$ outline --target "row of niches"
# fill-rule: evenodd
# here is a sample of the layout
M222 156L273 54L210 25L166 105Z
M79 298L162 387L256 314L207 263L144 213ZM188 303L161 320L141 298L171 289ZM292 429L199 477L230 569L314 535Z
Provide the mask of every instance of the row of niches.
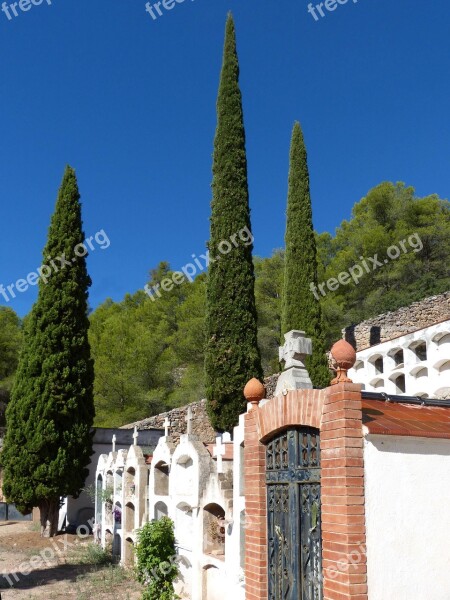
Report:
M417 340L410 343L407 348L395 347L389 350L384 357L380 352L373 354L365 361L360 358L355 362L354 369L356 373L364 371L368 367L372 367L376 374L382 374L388 371L404 369L405 365L413 365L409 373L414 376L426 376L426 373L421 373L421 369L416 367L418 364L427 361L433 356L437 358L436 362L433 366L438 372L447 371L450 367L450 331L449 333L439 334L429 342L422 340Z
M209 555L216 556L223 559L225 552L225 540L227 533L231 532L231 525L226 523L225 518L225 511L223 507L216 503L210 503L203 507L201 511L200 517L203 521L203 553ZM176 508L174 518L176 529L178 533L177 543L181 546L192 550L194 530L194 512L192 507L184 502L180 502ZM160 500L153 506L153 519L158 520L169 515L169 509L167 504Z

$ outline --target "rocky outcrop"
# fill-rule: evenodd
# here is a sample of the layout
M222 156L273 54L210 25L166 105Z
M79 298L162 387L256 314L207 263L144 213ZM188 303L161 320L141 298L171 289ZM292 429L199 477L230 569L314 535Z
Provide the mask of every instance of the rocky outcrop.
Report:
M198 437L202 443L215 443L216 433L211 424L206 411L206 400L202 400L197 402L156 415L137 422L125 425L121 428L129 429L137 426L138 430L149 429L164 429L164 422L167 416L171 424L170 429L170 434L174 441L178 443L180 436L187 432L187 423L186 419L189 406L191 407L192 415L192 433Z
M393 339L450 319L450 291L439 295L430 297L394 311L386 313L347 328L343 330L343 337L358 351Z
M164 422L167 416L171 424L170 429L170 434L176 444L178 444L180 436L187 432L187 423L186 419L189 405L191 407L192 415L192 433L198 437L200 441L206 444L214 444L217 434L212 426L208 415L206 411L206 400L202 400L182 407L176 408L166 412L129 424L123 426L122 429L131 429L137 426L138 430L151 429L164 429ZM279 374L264 378L264 383L266 390L266 398L272 398L274 394Z

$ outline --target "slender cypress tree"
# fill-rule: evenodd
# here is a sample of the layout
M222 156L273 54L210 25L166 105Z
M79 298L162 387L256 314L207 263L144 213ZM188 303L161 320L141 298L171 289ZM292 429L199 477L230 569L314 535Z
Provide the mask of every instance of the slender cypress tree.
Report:
M254 292L254 272L252 258L252 244L248 190L246 153L241 92L239 88L239 70L233 18L229 13L226 26L223 60L217 104L217 125L214 146L212 190L213 194L209 244L210 262L207 284L206 330L207 334L205 359L207 406L213 426L218 430L230 430L238 421L238 417L246 407L242 389L250 378L262 378L261 360L257 342L257 317ZM229 242L234 237L236 244Z
M295 122L292 134L290 153L290 166L288 188L287 221L285 240L285 261L281 327L283 334L293 329L302 330L312 339L313 355L307 358L306 365L314 387L325 387L329 385L330 376L322 327L322 318L320 304L311 291L311 283L317 284L317 265L316 246L313 227L308 168L307 163L307 154L300 124Z
M69 495L77 496L84 485L92 452L92 429L94 415L93 392L93 367L88 340L87 296L91 281L87 272L79 195L75 172L68 166L63 178L43 255L44 274L53 271L47 278L39 280L39 295L26 324L23 348L10 403L7 410L7 429L1 460L4 472L3 490L9 501L14 502L22 513L28 512L34 507L40 507L41 523L41 534L53 536L57 531L60 498Z

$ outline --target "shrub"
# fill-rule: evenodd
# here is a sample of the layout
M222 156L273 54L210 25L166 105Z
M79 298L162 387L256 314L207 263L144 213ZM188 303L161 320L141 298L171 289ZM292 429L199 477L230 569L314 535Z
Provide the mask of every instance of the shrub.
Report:
M137 577L140 582L148 586L144 593L142 600L174 600L179 597L174 593L173 583L179 572L175 545L174 526L173 521L166 516L160 520L147 523L138 531L138 541L136 546L137 568Z

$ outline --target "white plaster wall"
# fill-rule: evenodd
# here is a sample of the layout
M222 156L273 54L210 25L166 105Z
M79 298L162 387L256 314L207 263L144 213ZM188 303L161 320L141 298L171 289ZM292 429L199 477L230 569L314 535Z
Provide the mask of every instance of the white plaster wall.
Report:
M397 375L405 375L405 394L411 396L418 395L432 397L446 395L450 389L450 371L449 367L450 355L450 321L445 321L440 323L371 347L357 352L357 361L354 368L349 370L349 376L354 382L363 384L365 391L384 392L391 394L400 394L395 383ZM419 360L413 351L414 345L420 342L425 342L427 349L427 360ZM403 349L404 357L404 362L396 367L392 354L399 349ZM378 373L373 362L377 358L383 358L383 373ZM421 377L419 372L423 369L427 369L427 374Z
M450 596L450 440L368 435L365 441L364 457L366 506L367 560L369 600L449 600Z

